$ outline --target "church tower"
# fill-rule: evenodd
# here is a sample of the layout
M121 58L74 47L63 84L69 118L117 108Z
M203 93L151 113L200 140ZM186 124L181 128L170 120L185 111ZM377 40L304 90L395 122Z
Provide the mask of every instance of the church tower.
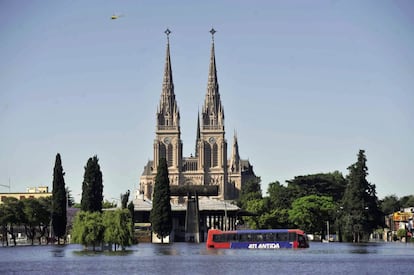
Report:
M170 175L179 174L182 158L182 142L180 136L181 135L180 128L180 118L179 109L175 98L174 87L171 65L170 50L169 38L170 30L166 29L165 33L167 34L167 41L166 58L160 102L157 111L156 118L156 136L154 140L154 159L153 168L156 172L160 158L166 158Z
M227 142L225 138L224 115L224 111L221 103L215 58L214 39L214 33L216 32L213 28L210 32L212 35L212 42L208 78L207 87L207 91L202 109L200 127L197 127L197 142L196 155L198 158L198 165L205 174L204 181L204 185L219 185L219 195L221 199L225 199L227 176Z

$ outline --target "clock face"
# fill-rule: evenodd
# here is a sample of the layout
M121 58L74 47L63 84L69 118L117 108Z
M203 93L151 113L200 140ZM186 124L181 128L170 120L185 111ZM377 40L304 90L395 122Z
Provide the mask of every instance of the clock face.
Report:
M215 138L214 137L210 137L209 140L210 143L214 143L215 142Z
M169 144L171 142L171 138L170 137L166 137L165 136L164 141L165 144Z

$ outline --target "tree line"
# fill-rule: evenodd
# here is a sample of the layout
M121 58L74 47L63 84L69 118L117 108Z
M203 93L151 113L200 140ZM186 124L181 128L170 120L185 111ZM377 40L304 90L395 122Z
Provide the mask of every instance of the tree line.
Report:
M46 197L37 199L33 198L28 198L21 200L11 197L5 198L2 204L0 204L0 223L2 239L2 245L9 246L8 234L11 236L11 241L15 247L17 244L17 233L23 229L31 244L33 245L36 238L37 238L40 245L42 238L45 238L47 244L49 241L49 232L50 228L49 225L51 218L51 197Z
M121 196L122 202L121 209L102 211L105 206L110 207L115 205L103 201L103 184L102 175L97 156L89 158L85 167L84 179L82 185L82 195L79 212L75 216L71 232L67 232L67 207L74 203L69 191L65 186L64 173L59 152L56 156L53 172L53 185L52 196L37 199L31 198L20 200L13 198L6 198L0 206L0 229L3 244L9 245L8 234L16 246L17 228L23 228L28 239L34 244L34 239L38 237L39 245L44 237L47 244L51 241L60 244L61 240L65 242L67 233L71 233L73 242L83 244L85 248L95 247L104 243L109 244L109 249L121 246L121 250L131 244L133 239L133 215L134 207L132 201L127 205L129 198L129 191Z
M384 227L384 215L403 206L395 196L386 197L382 201L377 198L375 185L367 181L368 171L366 154L364 150L360 150L357 156L357 161L348 167L348 174L344 177L341 172L322 173L304 176L298 176L288 181L286 186L281 184L277 181L269 184L267 192L267 196L263 197L260 186L260 178L250 180L242 190L238 205L244 209L252 213L252 216L243 218L249 228L286 228L299 227L308 233L324 235L327 233L327 224L331 225L333 230L337 233L339 240L358 242L366 240L373 231ZM405 202L413 205L414 198L405 198Z
M339 171L295 177L287 182L286 186L276 181L269 184L267 191L267 196L263 197L260 185L260 177L251 178L243 187L238 205L253 214L243 219L249 228L285 228L300 227L309 233L326 234L326 223L329 222L341 240L358 242L366 239L373 230L384 226L384 214L389 214L414 205L414 195L400 197L391 194L380 201L376 195L376 186L367 181L368 172L365 150L359 150L357 162L348 167L349 174L344 177ZM106 207L115 206L108 202L103 202L103 186L102 175L97 156L88 159L85 169L80 207L81 209L75 217L72 232L73 241L94 249L98 244L107 243L123 248L131 244L133 228L133 202L128 203L129 191L121 196L122 208L115 211L101 211ZM9 244L7 236L11 236L12 242L16 245L16 227L23 227L27 237L34 243L35 238L49 240L48 235L58 240L65 239L67 227L66 208L74 203L69 191L65 186L63 169L60 154L57 153L53 173L53 186L52 197L47 198L18 200L13 198L6 198L0 206L0 229L3 243ZM171 233L172 225L168 169L165 159L160 159L155 184L153 206L150 216L153 231L162 240Z
M55 160L55 165L53 171L53 184L52 197L46 197L37 199L33 198L29 198L21 200L14 198L6 198L0 206L0 221L2 240L3 244L9 245L8 239L8 235L10 235L14 245L16 245L16 228L20 227L24 227L24 231L28 239L34 244L34 240L37 236L40 245L42 238L45 238L47 244L56 238L59 244L61 239L66 235L67 217L67 206L72 203L69 194L69 190L65 189L64 174L62 166L60 153L57 153Z

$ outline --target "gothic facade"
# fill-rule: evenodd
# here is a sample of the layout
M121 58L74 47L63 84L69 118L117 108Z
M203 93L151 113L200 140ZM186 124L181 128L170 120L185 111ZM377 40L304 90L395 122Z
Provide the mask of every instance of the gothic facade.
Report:
M140 178L140 192L146 198L151 200L159 159L165 157L168 164L170 185L218 185L219 194L214 198L222 200L233 200L239 197L244 182L250 178L255 177L252 166L248 160L240 159L237 136L234 134L230 159L227 154L228 146L225 136L224 113L220 97L216 66L214 42L214 30L210 31L213 36L211 48L207 87L203 107L197 118L197 127L195 153L189 157L183 157L183 144L181 139L180 122L180 114L175 95L170 54L169 31L166 30L167 37L166 56L161 96L156 115L156 129L153 147L153 159L147 163Z

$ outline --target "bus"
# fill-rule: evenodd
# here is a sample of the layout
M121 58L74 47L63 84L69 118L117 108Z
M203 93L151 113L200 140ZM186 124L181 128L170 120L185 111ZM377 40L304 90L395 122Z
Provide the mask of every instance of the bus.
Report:
M291 248L309 248L309 243L306 235L303 230L295 229L277 229L255 230L246 230L224 231L214 229L210 229L208 232L207 242L206 244L207 248L211 248L254 249L268 249Z

